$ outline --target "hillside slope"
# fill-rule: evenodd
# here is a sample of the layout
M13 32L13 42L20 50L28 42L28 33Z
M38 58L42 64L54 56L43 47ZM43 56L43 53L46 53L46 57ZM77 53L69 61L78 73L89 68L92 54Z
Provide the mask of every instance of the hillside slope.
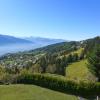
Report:
M68 70L67 75L69 78L72 77L72 79L79 80L81 79L86 80L93 80L91 79L96 80L92 76L87 69L88 69L84 63L85 62L81 59L86 59L87 55L87 52L90 52L91 48L92 49L99 43L100 39L99 37L94 38L89 40L79 41L78 42L76 41L64 42L51 45L44 47L29 51L6 55L1 57L0 60L1 65L7 68L12 68L9 70L13 70L11 69L16 67L14 66L16 65L19 71L20 72L22 68L26 68L30 70L30 72L35 73L45 73L58 74L66 76L65 75L65 71L66 67L68 67L67 70ZM89 48L86 47L90 46L89 47ZM87 42L90 41L92 42ZM72 67L69 67L70 66Z
M74 50L74 47L80 46L80 42L72 41L70 42L63 42L50 45L43 47L44 48L39 48L35 50L31 51L32 52L38 51L40 52L43 51L41 52L53 53L57 53L61 52L66 51Z
M39 87L40 86L30 85L11 85L7 86L4 85L0 86L0 100L77 100L77 97L70 95L69 95L62 93L47 89Z
M69 65L66 69L66 75L67 79L78 81L95 81L96 79L96 77L92 74L90 73L88 69L86 63L88 62L85 60L80 60L82 61L75 62Z

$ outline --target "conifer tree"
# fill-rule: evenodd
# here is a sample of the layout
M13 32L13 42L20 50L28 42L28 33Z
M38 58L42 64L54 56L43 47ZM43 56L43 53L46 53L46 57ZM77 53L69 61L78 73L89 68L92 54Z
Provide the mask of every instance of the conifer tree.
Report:
M92 73L96 75L98 78L100 82L100 46L98 47L96 47L92 53L88 56L88 67Z

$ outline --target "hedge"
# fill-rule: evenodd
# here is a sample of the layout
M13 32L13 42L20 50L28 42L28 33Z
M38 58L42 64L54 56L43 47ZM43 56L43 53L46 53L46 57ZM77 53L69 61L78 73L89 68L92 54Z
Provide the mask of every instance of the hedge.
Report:
M100 96L100 85L99 81L98 83L88 83L82 82L78 83L71 81L55 77L47 76L49 75L35 74L22 74L18 76L17 77L17 81L15 81L19 84L32 84L44 87L58 91L62 92L76 95L85 97L89 96L87 97L92 96L98 96L96 95Z

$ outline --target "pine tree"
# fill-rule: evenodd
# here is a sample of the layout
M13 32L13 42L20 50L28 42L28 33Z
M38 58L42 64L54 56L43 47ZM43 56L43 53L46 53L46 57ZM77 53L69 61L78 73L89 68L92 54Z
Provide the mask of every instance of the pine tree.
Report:
M79 57L80 61L81 60L85 58L85 51L83 49Z
M73 56L73 60L74 62L78 61L78 57L79 58L77 53L74 53Z
M42 73L45 73L46 71L47 66L46 57L42 57L40 60L40 65L42 69Z
M67 58L68 63L72 63L73 61L73 57L71 53Z
M88 56L88 67L92 73L96 75L98 78L100 82L100 46L98 47L96 47L92 53Z

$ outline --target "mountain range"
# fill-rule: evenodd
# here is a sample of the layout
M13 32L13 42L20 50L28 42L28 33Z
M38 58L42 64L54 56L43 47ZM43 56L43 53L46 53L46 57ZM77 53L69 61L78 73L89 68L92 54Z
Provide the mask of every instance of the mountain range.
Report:
M59 39L51 39L47 38L35 37L30 37L22 38L18 38L13 36L5 35L0 35L0 47L2 45L15 44L20 44L27 43L31 43L35 45L36 44L42 45L43 46L57 43L62 42L66 41L65 40Z
M0 47L2 45L15 44L19 44L28 43L32 43L32 42L24 39L18 38L12 36L4 35L0 35Z
M36 44L38 44L44 46L52 44L60 43L61 42L65 42L65 40L61 39L53 39L40 37L31 37L33 36L25 38L24 39L32 42Z
M57 43L63 42L66 40L56 39L51 39L47 38L35 37L20 38L12 36L6 35L0 35L0 55L2 55L8 53L18 52L21 51L32 50L36 48L38 48L49 45Z

